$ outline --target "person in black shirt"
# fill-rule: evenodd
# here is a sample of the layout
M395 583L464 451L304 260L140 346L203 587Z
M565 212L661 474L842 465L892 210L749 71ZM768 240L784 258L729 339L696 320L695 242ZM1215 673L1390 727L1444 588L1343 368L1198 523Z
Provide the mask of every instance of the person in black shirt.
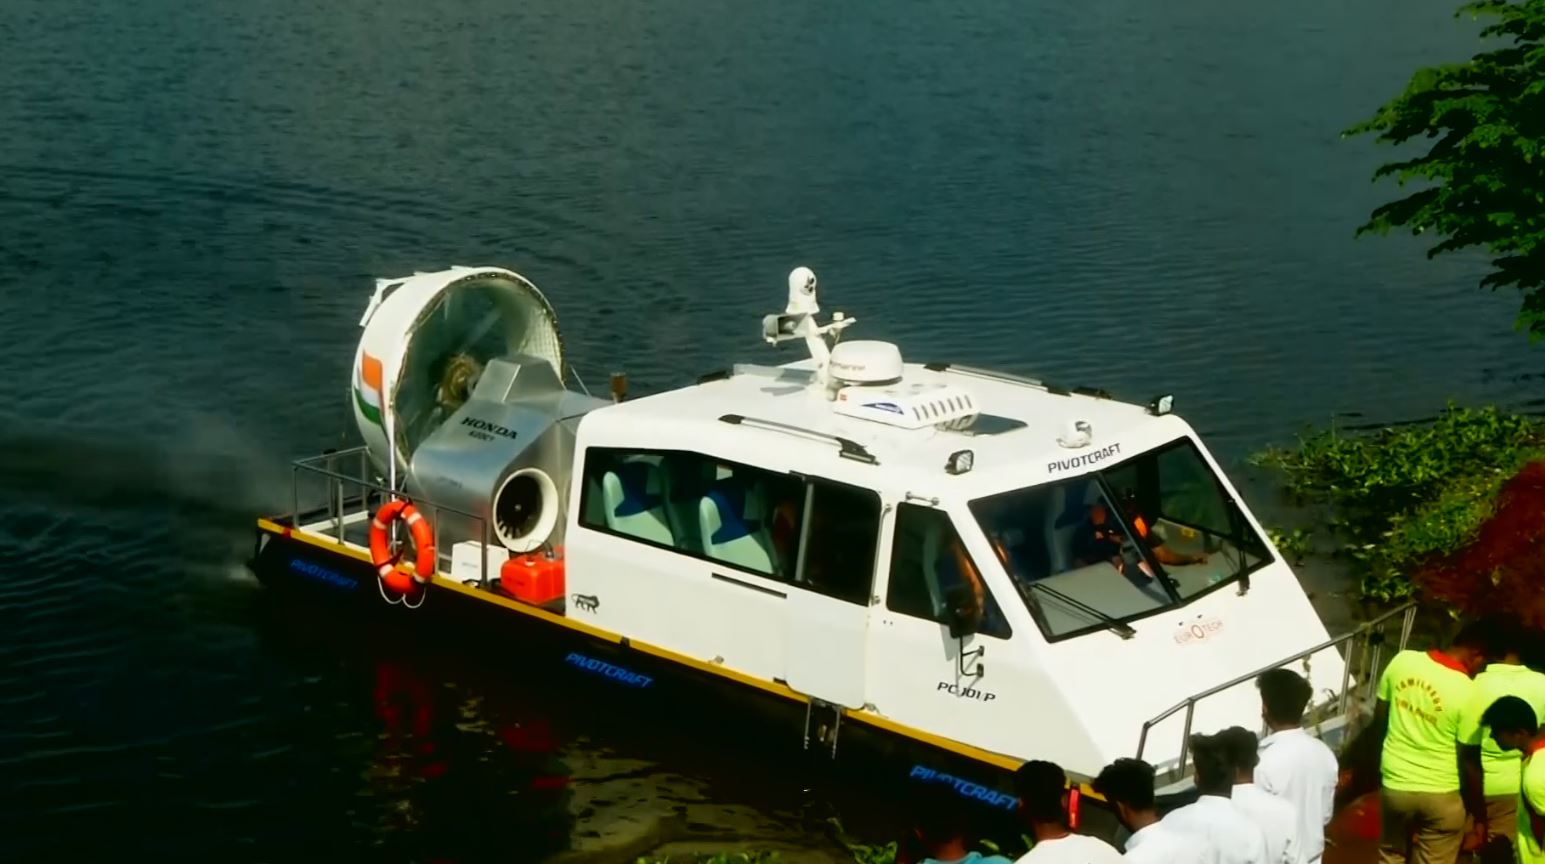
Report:
M1122 551L1127 542L1127 536L1111 517L1104 503L1089 504L1087 517L1076 530L1072 539L1072 555L1079 566L1088 566L1107 560L1120 572L1124 569Z
M1072 539L1072 555L1079 566L1087 566L1106 560L1119 572L1131 578L1152 579L1154 575L1148 563L1133 552L1130 562L1123 553L1129 537L1114 520L1103 502L1089 505L1087 518L1076 531ZM1167 547L1159 536L1148 529L1148 520L1135 509L1130 507L1125 510L1136 526L1144 542L1157 560L1167 565L1184 565L1206 562L1206 554L1188 555L1177 553ZM1134 569L1139 572L1135 574L1127 572ZM1128 563L1135 563L1135 568L1129 567Z

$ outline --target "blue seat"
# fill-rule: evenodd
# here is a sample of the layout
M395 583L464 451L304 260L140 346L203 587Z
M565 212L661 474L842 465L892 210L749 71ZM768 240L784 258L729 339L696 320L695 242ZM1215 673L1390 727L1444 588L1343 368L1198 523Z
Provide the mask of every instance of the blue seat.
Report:
M602 485L606 524L612 531L666 545L674 545L674 536L666 513L664 487L659 466L651 462L642 460L627 460L603 474Z
M774 571L770 532L760 489L730 479L716 482L699 502L698 513L700 531L705 553L711 558L733 564L755 572L772 575Z

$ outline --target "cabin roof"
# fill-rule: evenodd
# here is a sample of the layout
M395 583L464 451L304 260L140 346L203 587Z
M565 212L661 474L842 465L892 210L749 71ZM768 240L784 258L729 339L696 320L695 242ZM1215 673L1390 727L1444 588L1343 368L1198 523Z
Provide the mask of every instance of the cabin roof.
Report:
M859 444L890 472L908 468L945 478L943 467L954 451L973 450L974 469L956 479L985 489L1010 464L1042 476L1038 478L1018 469L1002 489L1038 482L1048 474L1076 474L1123 458L1186 433L1188 427L1175 416L1152 417L1143 406L1052 388L1033 382L1001 379L932 365L905 364L903 378L905 384L951 384L969 391L979 411L978 422L964 432L937 428L907 429L837 413L832 403L805 385L813 365L809 359L774 367L739 367L726 377L634 399L596 411L585 421L596 441L610 446L636 439L639 445L722 452L739 441L751 442L758 457L752 463L779 467L801 452L836 457L839 445L820 436L835 436ZM1076 448L1061 447L1058 441L1073 420L1087 421L1093 429L1090 444ZM767 430L756 423L737 425L721 420L728 415L775 423L817 435L803 435L785 430Z

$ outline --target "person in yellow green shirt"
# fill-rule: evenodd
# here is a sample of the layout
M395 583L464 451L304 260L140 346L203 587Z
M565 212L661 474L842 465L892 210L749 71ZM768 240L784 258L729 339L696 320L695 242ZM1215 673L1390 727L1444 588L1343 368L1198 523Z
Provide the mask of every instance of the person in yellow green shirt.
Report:
M1466 841L1466 813L1484 830L1484 801L1462 798L1459 768L1459 713L1474 695L1472 676L1484 664L1486 652L1485 628L1476 621L1464 627L1447 650L1401 650L1391 660L1378 682L1375 727L1382 731L1380 864L1453 864Z
M1515 621L1503 618L1487 623L1489 665L1474 678L1474 697L1460 710L1459 723L1462 781L1469 785L1471 797L1480 794L1484 799L1488 835L1505 837L1510 845L1516 837L1516 811L1519 791L1521 758L1518 750L1505 751L1499 748L1482 719L1485 712L1502 696L1515 696L1527 703L1536 717L1545 716L1545 676L1521 664L1519 657L1524 636L1521 626Z
M1515 853L1518 864L1545 864L1545 758L1536 758L1538 751L1545 749L1545 735L1539 727L1538 716L1526 701L1516 696L1507 695L1499 698L1483 712L1483 724L1490 728L1490 737L1502 752L1521 754L1520 790L1516 806L1517 811Z

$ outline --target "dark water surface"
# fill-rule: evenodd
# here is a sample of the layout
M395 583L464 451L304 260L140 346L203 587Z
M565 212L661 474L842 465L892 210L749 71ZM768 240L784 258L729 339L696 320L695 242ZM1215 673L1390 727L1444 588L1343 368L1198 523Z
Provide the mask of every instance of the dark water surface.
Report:
M775 359L757 340L759 316L782 306L786 271L803 263L819 272L826 304L858 316L862 336L897 339L913 359L947 358L1106 387L1134 400L1168 389L1226 460L1341 411L1378 421L1425 416L1451 397L1538 405L1545 360L1509 330L1515 299L1475 292L1476 260L1427 261L1409 238L1353 241L1352 229L1385 192L1366 180L1382 153L1336 134L1397 90L1414 65L1466 56L1470 31L1437 0L1272 4L1247 10L1220 0L849 4L574 0L336 3L11 0L0 5L0 489L0 860L311 860L328 854L398 860L523 860L596 832L618 812L669 803L696 831L787 838L803 831L796 785L756 754L705 753L659 717L613 718L526 675L519 663L276 605L240 569L253 513L288 496L284 460L335 444L349 431L345 380L371 279L457 263L510 265L542 286L558 309L571 357L594 386L624 367L638 389L662 388L731 360Z

